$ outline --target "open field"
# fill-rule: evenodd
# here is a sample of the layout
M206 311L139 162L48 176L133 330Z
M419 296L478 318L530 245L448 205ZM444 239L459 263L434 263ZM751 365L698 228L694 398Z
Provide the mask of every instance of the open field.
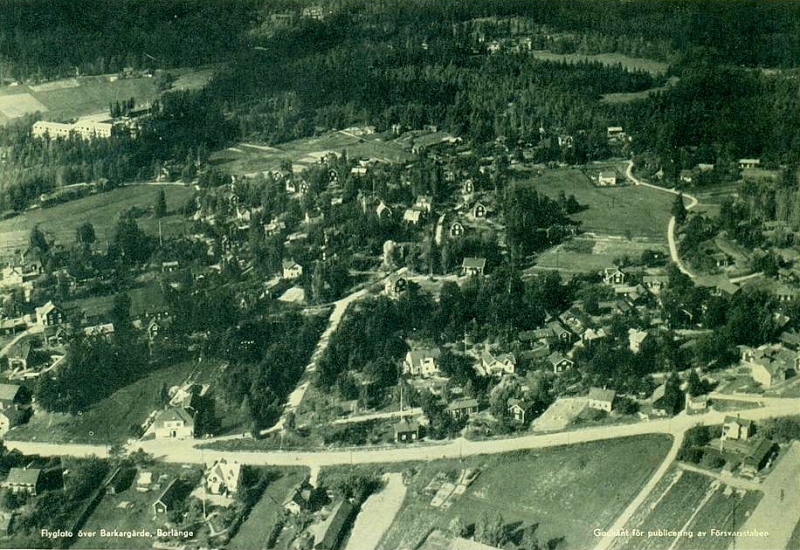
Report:
M86 115L107 111L109 103L134 98L138 104L149 104L158 96L154 78L135 78L121 79L111 82L108 76L92 76L66 79L35 86L22 85L11 87L0 87L0 125L4 125L17 118L40 111L47 120L62 121Z
M243 143L211 154L211 162L226 173L251 175L279 168L281 161L291 160L296 172L317 162L328 153L332 152L338 155L345 149L349 157L368 157L380 159L390 162L404 162L411 158L410 153L404 150L400 144L394 141L385 141L377 134L360 137L338 131L330 131L318 136L305 138L285 143L275 147Z
M632 258L639 258L645 250L661 251L668 257L667 245L660 239L652 239L640 238L629 240L614 236L590 236L582 235L543 252L538 256L535 266L528 271L554 270L575 273L600 270L613 264L614 260L627 255Z
M266 548L267 538L274 527L279 516L284 511L280 505L289 492L291 488L301 481L308 473L306 468L281 468L279 477L269 484L259 502L254 506L234 537L225 547L235 550L253 550Z
M639 537L619 538L616 548L636 550L659 549L706 549L725 550L733 539L728 537L711 535L710 529L734 530L742 526L748 515L756 506L761 497L761 492L730 490L726 496L725 484L702 474L673 468L661 481L625 527L629 529L639 529L645 533ZM667 533L658 533L659 528ZM678 538L681 531L686 533Z
M561 190L568 196L573 193L580 205L587 208L571 217L580 223L583 231L607 235L645 237L666 243L666 231L673 199L672 195L649 188L629 185L612 187L598 187L592 184L580 170L574 168L547 170L540 176L527 179L527 184L555 199ZM618 173L624 173L623 163L619 163Z
M159 393L163 383L169 386L176 385L185 380L198 363L187 361L156 370L139 380L121 389L99 402L82 414L73 416L68 414L50 413L37 410L28 423L14 429L6 434L6 439L45 441L59 443L71 442L84 443L125 442L131 435L131 425L141 425L151 412L158 408ZM213 374L216 364L206 364L198 375L202 378Z
M154 204L159 190L164 188L167 201L168 211L173 212L184 205L193 192L190 188L179 185L152 186L148 185L131 185L56 205L50 208L29 210L16 217L0 221L0 256L7 256L20 249L24 249L28 242L30 230L38 224L42 231L53 235L59 244L68 245L74 241L76 227L89 220L94 226L98 241L104 246L112 238L118 215L121 211L137 206L147 208ZM161 219L162 231L165 235L184 233L185 223L182 216L174 214ZM149 216L138 219L139 227L152 234L158 234L158 220Z
M615 66L620 65L625 69L629 71L645 71L655 76L663 75L667 70L670 64L650 59L630 57L622 54L614 53L605 53L588 55L575 53L571 54L559 54L544 50L540 50L532 52L535 58L545 61L564 61L569 63L590 62L597 62L609 66Z
M674 86L678 83L679 79L678 77L670 77L667 81L664 86L657 87L637 92L624 92L604 94L601 99L601 102L611 104L626 103L648 98L650 94L664 91Z
M146 313L164 310L166 299L159 283L152 281L141 286L125 291L131 300L131 316L142 316ZM115 295L111 294L103 296L93 296L64 302L63 306L70 309L74 308L82 312L85 317L89 318L106 316L113 306Z
M516 531L521 527L539 523L538 536L544 542L565 536L564 549L580 549L593 547L595 528L607 528L641 488L662 461L670 446L670 438L661 436L645 436L554 448L532 452L525 451L491 456L475 456L464 459L365 467L374 472L397 471L402 467L412 476L404 504L378 549L413 548L435 527L446 529L454 516L460 516L466 525L473 524L481 515L501 513L508 530ZM447 473L466 468L478 468L481 472L472 485L461 495L451 496L445 507L432 507L430 495L423 491L439 472ZM354 471L351 466L341 471L343 475ZM515 495L513 502L508 499L509 493Z

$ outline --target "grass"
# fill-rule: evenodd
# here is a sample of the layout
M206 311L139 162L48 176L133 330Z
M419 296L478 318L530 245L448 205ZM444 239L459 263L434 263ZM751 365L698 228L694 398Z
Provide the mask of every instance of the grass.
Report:
M586 54L559 54L548 51L536 51L532 53L537 59L545 61L565 61L569 63L588 62L597 62L609 66L615 66L620 65L628 71L645 71L655 76L663 75L667 71L669 64L646 58L631 57L621 54L616 53Z
M783 550L796 550L800 549L800 520L795 527L785 549Z
M305 138L285 143L275 147L268 147L255 144L241 144L212 154L210 161L220 169L228 173L254 175L260 172L278 169L282 160L291 160L296 169L312 165L326 152L333 152L338 155L345 149L349 157L366 157L377 158L392 162L403 162L411 159L411 155L396 141L384 141L376 135L366 136L360 139L337 131L330 131L318 136Z
M627 256L638 259L645 250L656 250L668 255L668 250L665 244L660 239L650 240L640 238L635 240L600 238L595 239L580 237L576 237L571 240L543 252L539 255L532 271L549 270L554 270L578 273L590 271L595 272L611 265L615 259Z
M567 196L574 194L577 200L586 209L570 217L581 223L582 231L608 235L642 237L666 243L666 230L670 216L669 211L674 198L671 194L648 188L636 186L600 187L594 186L580 170L574 168L547 170L541 176L528 179L527 184L555 199L562 190ZM621 162L617 172L624 173Z
M82 414L73 416L68 414L48 413L37 410L28 423L13 430L6 434L6 438L17 440L32 440L59 443L69 442L102 444L108 442L123 442L129 438L131 425L143 423L149 414L158 407L159 394L162 384L175 385L185 380L195 366L195 362L188 361L156 370L143 378L119 390L110 396L100 401ZM207 365L206 370L213 371L215 366Z
M721 399L713 400L712 407L715 411L724 412L734 410L751 409L763 407L760 403L749 401L745 401Z
M158 191L164 189L166 195L168 210L174 212L185 204L192 193L192 189L181 186L160 186L134 185L116 189L60 204L50 208L27 211L20 215L0 222L0 254L7 255L26 247L31 229L38 225L46 233L52 234L60 244L67 245L75 241L75 228L88 220L94 226L98 241L104 245L112 238L118 215L121 211L137 206L145 208L154 204ZM185 226L185 222L182 216L173 214L161 219L162 231L165 235L183 234ZM154 235L158 233L158 219L146 216L137 220L141 228Z
M678 77L670 77L667 81L664 86L657 87L637 92L624 92L604 94L601 99L601 103L613 104L628 103L648 98L650 94L664 91L674 86L678 83L679 79Z
M234 538L225 546L233 550L251 550L266 547L266 539L273 529L282 510L281 504L291 489L307 475L307 470L303 468L281 468L279 478L268 485L261 499L253 508L247 518L242 524Z
M621 548L634 550L667 549L675 542L675 548L721 550L727 549L732 539L724 537L700 536L701 532L710 533L710 529L733 530L741 527L760 499L761 493L748 491L742 497L735 493L725 497L723 487L712 488L713 478L694 472L685 471L679 474L678 468L673 468L659 483L648 499L642 504L626 527L630 529L637 528L644 532L643 536L627 538ZM676 532L683 530L693 535L683 537L676 543L676 536L662 535L652 532L659 529Z
M580 549L593 547L595 528L607 528L641 488L664 458L670 446L669 438L661 436L644 436L531 451L516 452L497 455L468 457L463 460L440 460L431 462L330 468L322 471L321 479L358 472L375 473L404 470L411 477L405 503L378 548L385 549L416 547L432 528L446 529L454 516L460 516L467 526L473 523L483 514L501 514L508 529L539 523L538 533L542 541L565 537L563 549ZM447 510L431 507L431 497L422 491L438 472L446 472L464 468L480 468L481 474L468 490Z
M163 309L166 301L159 282L150 282L140 286L126 291L131 300L131 313L134 317L157 309ZM80 298L63 304L67 309L76 308L87 317L104 316L112 309L115 295Z

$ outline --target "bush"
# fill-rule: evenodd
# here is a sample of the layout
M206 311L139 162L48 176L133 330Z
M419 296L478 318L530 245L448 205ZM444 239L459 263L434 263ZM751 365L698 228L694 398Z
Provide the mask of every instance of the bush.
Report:
M704 454L703 450L699 448L693 447L683 448L679 451L677 457L678 460L695 464L699 464L703 458Z
M725 460L717 454L708 452L703 455L701 462L703 466L713 469L720 468L725 465Z

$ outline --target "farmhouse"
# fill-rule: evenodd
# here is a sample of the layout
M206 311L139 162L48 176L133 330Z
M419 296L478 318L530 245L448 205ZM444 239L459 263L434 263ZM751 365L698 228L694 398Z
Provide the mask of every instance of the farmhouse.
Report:
M565 357L559 352L553 352L547 359L553 369L553 372L557 374L565 371L570 369L574 365L573 361Z
M36 308L36 314L37 324L42 327L55 326L66 322L66 318L64 310L59 306L50 301L49 301L43 306Z
M195 423L193 417L188 411L181 407L169 407L158 415L154 424L155 429L154 431L156 439L189 439L194 437L195 431Z
M487 375L501 376L504 374L514 374L516 370L516 359L514 355L509 353L505 354L494 355L489 351L483 351L480 357L481 365L483 372Z
M6 479L0 486L15 494L27 494L32 496L36 496L40 488L41 474L41 470L32 468L11 468Z
M217 495L224 495L229 496L237 493L240 487L241 481L241 465L235 461L228 461L224 458L214 462L214 463L205 473L205 486L209 493Z
M462 266L462 276L483 276L485 270L486 262L486 258L475 258L467 257L463 259Z
M403 372L412 376L418 376L429 377L434 375L439 372L437 361L440 356L440 349L422 349L407 352L403 364Z
M458 399L449 403L446 410L453 418L460 419L468 417L471 415L478 412L478 401L475 399Z
M598 184L601 186L615 186L617 183L617 175L615 171L601 171L598 176Z
M515 398L510 398L508 401L508 414L516 421L524 424L532 413L533 407L533 403L529 401Z
M303 268L297 263L293 260L283 260L282 265L282 278L284 279L291 280L299 278L303 273Z
M587 405L591 408L608 412L611 412L616 395L615 390L610 390L593 387L590 390L587 400Z
M800 367L800 354L789 349L780 344L766 344L754 349L745 347L742 352L742 360L744 365L750 367L751 378L766 387L782 382L795 375Z
M739 417L726 416L723 423L723 427L721 439L726 440L725 439L746 441L753 430L753 422L750 420L744 420Z
M394 434L396 442L413 442L420 438L420 426L418 422L412 420L408 420L404 418L394 426Z

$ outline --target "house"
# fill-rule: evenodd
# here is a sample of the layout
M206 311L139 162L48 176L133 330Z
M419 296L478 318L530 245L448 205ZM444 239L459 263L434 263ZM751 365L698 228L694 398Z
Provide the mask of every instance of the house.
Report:
M49 300L44 306L38 307L36 309L36 314L37 324L42 327L51 326L55 326L66 322L66 317L63 309Z
M487 210L486 206L479 202L476 202L473 206L471 210L471 216L475 219L484 219L487 215Z
M403 221L409 223L413 225L418 225L422 219L423 211L419 210L415 208L406 209L403 215Z
M57 347L64 346L70 338L71 334L64 326L61 325L57 326L53 326L45 327L42 334L43 334L45 344L49 347Z
M168 261L166 262L162 262L161 266L162 268L162 272L166 273L171 272L177 271L179 268L179 261Z
M432 196L428 195L421 195L416 198L414 208L428 213L432 213L433 201Z
M793 330L791 331L785 331L780 334L779 339L781 344L785 347L795 352L800 351L800 332Z
M437 361L440 356L440 349L422 349L407 352L403 364L403 373L413 376L418 376L429 377L434 375L439 372Z
M554 352L546 358L547 360L553 368L553 372L558 374L570 369L574 364L574 362L561 354L560 352Z
M649 336L648 332L639 330L631 327L628 331L629 349L634 353L638 353L641 351L641 347L644 342Z
M472 179L468 179L461 183L461 191L462 195L468 196L475 192L475 188L474 183Z
M464 227L462 223L458 221L455 221L451 223L449 230L449 234L451 238L456 238L461 237L464 233Z
M572 333L568 330L557 320L552 320L554 321L547 322L545 326L546 330L550 331L554 340L568 344L572 341Z
M642 283L647 289L652 291L655 293L659 292L667 285L668 281L668 277L665 275L645 275L642 279Z
M144 491L149 490L150 485L152 485L153 481L152 476L152 472L144 471L139 473L138 477L136 479L136 485L137 491Z
M722 252L717 252L719 253L714 253L710 255L711 259L714 261L716 268L724 268L732 265L732 259L726 254Z
M774 293L779 302L790 302L796 299L800 295L800 291L797 289L789 287L785 285L779 285L774 291Z
M606 331L602 327L597 330L590 328L585 331L581 337L581 341L585 344L607 337Z
M391 299L399 299L402 294L407 290L408 284L407 279L396 273L394 273L387 278L384 284L384 294Z
M473 414L478 412L478 402L476 399L466 398L457 399L448 404L446 410L453 418L458 419L466 418Z
M619 126L609 126L607 129L607 139L617 139L623 137L624 135L623 127Z
M621 285L625 283L627 276L620 268L616 267L611 267L603 269L602 275L604 283L610 285Z
M304 510L310 510L313 506L313 488L306 478L292 488L282 504L283 508L290 513L296 514Z
M601 171L598 176L598 185L603 186L615 186L617 183L617 173L614 171Z
M31 341L27 340L25 341L19 342L10 349L7 353L8 365L11 370L18 369L24 370L28 368L28 362L31 357L32 345Z
M21 424L24 418L25 412L13 408L0 410L0 438L11 429Z
M349 522L356 508L349 500L345 499L337 503L326 518L319 527L319 533L322 533L319 540L315 539L314 550L335 550L340 547L345 530L345 527Z
M154 433L156 439L190 439L194 437L195 431L195 424L193 416L186 410L181 407L170 407L159 413L154 423Z
M32 392L27 387L18 385L6 384L0 384L0 410L23 410L29 408L31 401Z
M686 396L686 404L685 409L688 414L700 414L704 413L708 410L709 400L707 395L695 396L691 396L687 391Z
M610 413L617 393L613 390L603 389L595 387L591 387L589 392L587 402L588 407Z
M381 219L388 218L392 216L392 211L382 200L376 208L376 215Z
M748 169L759 168L761 164L760 159L743 158L738 160L738 165L740 169Z
M740 472L743 476L752 477L756 475L760 470L766 466L774 454L775 450L775 444L769 439L762 439L748 456L743 461Z
M757 382L766 387L782 382L795 375L800 367L800 354L779 344L766 344L754 349L745 347L742 352L742 361L745 366L749 366L751 377Z
M404 418L394 426L394 438L396 442L412 442L418 440L420 436L420 426L418 422L408 420Z
M524 424L531 416L533 409L533 403L529 401L515 398L511 398L507 402L508 406L507 410L509 415L516 421Z
M664 399L666 392L666 384L661 384L654 390L650 400L652 410L655 415L662 416L666 416L674 413L674 411L667 408L667 404Z
M15 514L15 512L0 512L0 537L8 537L12 532L12 525Z
M483 351L480 357L482 369L488 375L501 376L504 374L514 374L516 370L516 358L512 353L494 355L488 351Z
M679 171L679 180L684 183L691 183L693 179L693 172L690 170L684 170L686 169Z
M100 338L108 342L110 342L115 330L113 323L105 323L86 327L83 329L85 336L90 337Z
M291 280L299 278L303 273L303 268L293 260L282 260L282 278L285 279Z
M32 496L36 496L40 488L41 476L41 470L32 468L11 468L5 481L0 484L1 487L15 494L27 494Z
M19 318L3 319L0 320L0 335L11 335L16 334L23 331L27 328L27 324L24 319L17 317Z
M753 431L753 422L750 420L744 420L737 416L726 416L724 420L721 439L725 440L726 439L746 441L750 436Z
M175 509L176 505L188 496L187 484L178 477L170 482L159 498L152 504L154 515L165 514Z
M465 257L462 262L462 276L483 276L485 270L486 262L486 258L479 258Z
M149 320L145 329L146 331L149 342L152 343L164 336L164 333L169 324L169 319L159 319L154 317Z
M205 486L208 492L215 495L223 495L230 496L236 494L240 488L241 482L241 464L235 461L228 461L224 458L216 461L210 468L206 470L204 477L205 481Z
M282 221L274 220L264 225L264 236L269 237L278 235L286 229L286 224Z

